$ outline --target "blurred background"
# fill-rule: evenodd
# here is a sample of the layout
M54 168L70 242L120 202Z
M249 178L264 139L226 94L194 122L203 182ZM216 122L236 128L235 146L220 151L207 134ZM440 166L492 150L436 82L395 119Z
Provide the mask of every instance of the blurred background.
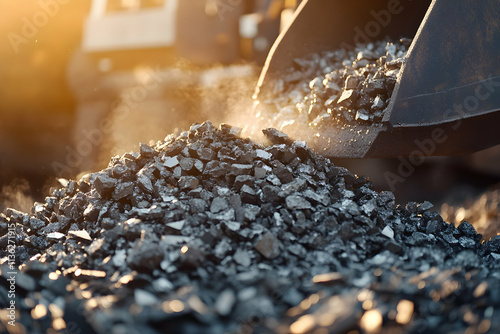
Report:
M161 140L168 134L209 119L215 123L226 122L242 125L252 119L251 109L254 86L267 54L280 31L290 20L299 1L295 0L110 0L1 0L0 8L0 211L10 206L29 211L34 200L41 200L48 192L49 187L57 184L56 177L76 178L83 173L104 168L112 155L138 149L138 143ZM399 202L430 200L436 203L449 222L472 215L474 205L479 206L483 221L500 221L498 214L498 183L500 179L500 155L497 147L467 157L449 158L430 158L394 189ZM397 172L400 161L396 159L379 160L349 160L335 161L357 173L369 176L379 191L389 188L384 176L385 171Z
M177 129L184 129L194 122L209 119L217 123L225 119L228 102L246 113L260 68L281 27L296 7L296 1L274 0L78 0L31 0L20 2L16 0L1 0L0 5L0 73L0 187L4 188L2 206L10 206L13 196L17 201L24 196L14 195L16 189L36 197L47 192L56 177L76 178L82 172L98 170L106 166L110 157L136 148L139 142L158 141Z

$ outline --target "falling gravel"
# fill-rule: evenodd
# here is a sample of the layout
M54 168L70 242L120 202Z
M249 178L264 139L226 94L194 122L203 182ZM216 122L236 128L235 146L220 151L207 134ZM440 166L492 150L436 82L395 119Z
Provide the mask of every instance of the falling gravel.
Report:
M443 221L428 202L397 206L392 192L375 192L367 179L353 174L311 151L304 142L294 141L275 129L264 130L271 144L267 147L239 137L240 129L226 125L216 128L209 122L193 126L176 137L170 136L153 147L141 143L139 152L112 158L107 168L53 190L43 203L35 203L30 214L10 209L0 216L1 248L0 307L8 307L9 266L7 252L8 235L15 235L15 260L19 268L16 278L16 333L271 333L305 333L392 332L396 333L497 332L500 325L500 236L484 242L471 224L463 222L457 228ZM12 333L7 311L0 315L0 331Z
M342 49L317 53L302 59L295 59L294 66L281 76L267 96L259 96L261 107L261 119L264 124L271 124L282 129L288 126L309 124L311 128L320 128L326 126L333 126L344 127L353 124L363 124L367 125L380 123L389 104L395 84L409 47L411 43L411 39L402 39L396 42L386 41L378 41L374 43L358 44L354 50Z

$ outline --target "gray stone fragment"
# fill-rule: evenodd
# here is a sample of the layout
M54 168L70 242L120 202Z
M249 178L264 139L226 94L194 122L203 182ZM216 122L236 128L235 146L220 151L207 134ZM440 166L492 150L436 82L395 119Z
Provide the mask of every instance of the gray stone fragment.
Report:
M307 252L305 248L302 245L298 244L293 244L287 248L289 252L295 255L300 258L304 258L306 256Z
M130 172L129 168L122 164L116 164L111 170L111 175L115 178L120 178L127 174L129 172Z
M369 80L364 90L365 93L373 97L376 97L376 95L385 93L386 91L385 84L383 79L377 79L373 80Z
M340 105L349 106L353 103L354 98L356 94L354 90L352 89L348 89L350 90L344 90L341 95L338 101L336 102Z
M253 186L254 182L254 177L253 177L249 175L238 175L235 179L234 184L234 188L237 190L241 189L244 186L242 185L246 185L250 187Z
M296 192L303 191L307 186L307 182L302 178L298 178L293 181L289 183L288 183L282 187L283 191L288 195L289 195Z
M417 208L417 212L422 213L429 210L430 209L434 207L434 205L428 201L425 201L420 204L419 204Z
M29 223L30 221L30 226L33 230L37 230L46 226L46 222L42 220L34 218L30 218Z
M312 90L316 89L317 90L323 88L323 79L320 77L315 77L314 79L309 82L309 88Z
M287 197L286 198L286 204L288 209L291 210L300 210L311 209L312 207L309 201L308 201L304 198L302 196L296 195L291 195Z
M137 177L137 180L139 188L148 193L152 193L154 192L154 188L152 183L150 179L147 175L143 174L139 174Z
M154 154L154 149L148 145L144 144L145 143L140 143L140 152L141 156L149 158L153 156Z
M294 179L292 172L290 172L287 168L283 167L278 167L273 170L274 173L279 179L282 184L286 184L292 182Z
M216 155L215 151L210 148L206 147L199 149L196 151L198 155L199 159L203 160L204 161L211 161L215 159Z
M351 75L346 78L344 88L345 90L349 90L356 89L356 88L358 84L358 79L355 77Z
M156 279L152 284L153 289L158 292L167 292L172 290L173 288L174 290L174 285L170 281L163 277Z
M279 212L274 212L273 216L273 220L274 220L276 226L281 226L283 222L283 218L282 220L281 216Z
M391 239L394 239L394 233L393 229L389 226L387 226L389 225L385 226L383 230L380 232L384 235Z
M180 166L176 166L173 171L173 177L177 179L181 178L182 174L182 170Z
M450 244L458 244L458 240L452 235L448 233L443 233L442 237L443 237L444 240Z
M101 248L104 243L105 239L103 238L102 238L94 240L88 247L87 250L88 254L92 255L98 251Z
M374 99L373 105L372 103L371 109L376 110L380 110L384 108L385 107L385 103L383 99L382 99L380 95L376 95L378 96Z
M339 92L341 91L341 87L336 83L332 81L329 81L324 85L326 89L333 90L335 92Z
M248 205L244 205L244 216L245 220L251 222L255 221L257 217L260 213L261 209L260 207L255 205L247 204Z
M281 197L279 195L281 190L279 187L275 186L267 185L262 188L261 199L262 203L276 203L281 201Z
M197 178L192 176L183 176L179 178L178 184L180 189L183 190L189 190L197 188L199 184L199 182Z
M205 211L207 207L207 202L200 198L194 198L189 200L189 205L191 209L191 212L192 214L201 213Z
M229 203L227 199L222 197L217 197L213 199L213 200L210 207L210 212L214 213L218 213L222 211L227 210L229 207Z
M430 240L430 237L433 235L428 235L424 233L420 232L417 231L412 234L407 241L410 245L422 246L427 244Z
M232 174L237 176L240 175L250 175L252 171L253 167L253 165L245 164L232 164L231 167L231 172Z
M237 127L229 125L230 124L221 123L220 125L220 129L234 136L239 137L242 131L242 128Z
M116 187L113 193L112 198L117 201L122 199L128 196L133 194L135 186L133 182L120 182Z
M267 176L266 181L272 185L275 186L280 187L282 184L279 178L274 174L271 174Z
M224 146L217 152L217 156L220 161L228 163L235 163L236 161L236 157L233 151L228 147Z
M328 206L330 203L330 198L327 194L323 193L314 192L314 191L310 189L306 189L302 194L303 197L310 201L321 204L321 205Z
M115 227L115 223L117 223L110 218L106 217L104 218L103 218L101 222L101 226L105 229L111 229Z
M179 231L181 231L185 224L185 220L180 220L182 221L172 222L164 225L170 228Z
M194 159L190 158L184 157L180 160L179 164L182 170L186 171L190 171L193 169L194 165Z
M341 206L342 204L342 209L346 212L354 216L359 216L361 212L357 203L349 199L346 199L342 201Z
M216 178L217 177L225 176L228 172L228 165L225 163L221 163L220 161L214 160L216 161L209 161L205 166L203 173Z
M194 133L201 127L201 124L197 123L195 123L191 125L189 131L189 132Z
M462 247L467 248L474 248L475 246L475 241L472 239L468 237L463 236L458 239L458 242Z
M142 307L146 306L150 306L158 303L159 301L157 297L153 294L145 290L141 289L135 289L134 292L134 296L136 304Z
M161 244L168 245L177 245L184 244L190 241L191 239L192 238L187 236L171 235L163 235L162 238Z
M161 207L156 205L152 205L152 206L148 208L144 208L140 209L136 208L132 209L131 212L135 212L138 214L139 218L146 220L150 220L163 218L163 217L165 213ZM143 203L145 206L149 205L148 202Z
M245 267L249 267L251 264L251 259L249 254L247 251L240 248L234 253L233 257L234 261L239 264Z
M290 140L288 136L284 133L274 128L268 128L262 130L263 133L269 141L270 141L274 144L283 144L290 143Z
M215 213L208 212L207 215L210 219L221 221L234 221L235 219L235 210L231 208L227 209L229 210L222 211L218 213L214 214Z
M204 169L204 165L202 161L197 159L194 159L194 170L199 173L202 173Z
M280 255L280 243L278 239L270 232L266 232L260 239L255 246L256 250L267 259L274 259Z
M214 254L217 258L222 259L225 257L232 248L230 244L225 240L227 239L224 239L216 245L214 252Z
M296 168L296 172L302 174L306 174L301 176L309 181L311 179L306 177L308 176L311 176L315 174L316 174L316 170L311 165L301 164Z
M132 247L134 248L129 248L127 256L127 261L131 268L141 271L146 272L151 272L156 269L160 267L160 264L163 259L164 255L163 250L159 248L157 243L152 241L150 238L147 238L143 240L137 240L137 243Z
M253 204L257 204L259 200L259 197L254 189L247 185L243 185L240 190L240 195L242 202Z
M96 176L94 181L93 184L97 192L101 198L103 198L111 194L117 182L117 180L105 174L101 174Z
M234 293L231 289L226 289L218 296L216 301L214 307L217 313L222 316L228 316L231 312L236 302L236 297Z
M376 210L377 209L375 200L371 200L369 201L368 201L361 206L361 210L368 216L371 216Z
M59 240L65 237L65 234L57 232L52 232L48 234L47 233L47 238L53 240Z
M227 197L231 194L231 190L228 188L227 187L215 186L213 190L213 194L216 196L223 197Z
M370 116L369 112L363 109L361 109L357 111L355 118L355 120L365 121L369 121L370 120Z
M458 229L463 235L464 235L471 238L472 239L476 239L479 235L473 225L466 221L463 221L459 224Z
M127 256L126 255L126 250L117 250L116 252L115 250L115 254L112 258L112 263L117 267L121 267L125 262Z
M272 154L264 150L260 149L255 149L256 157L265 161L269 161L272 157Z
M224 224L227 229L228 230L232 232L237 232L241 229L241 225L239 222L229 221L228 221L224 223Z
M254 175L256 179L262 179L266 177L267 172L265 168L259 167L255 167L254 170Z
M500 261L500 254L496 253L490 253L489 257L490 256L492 257L494 261Z
M164 162L164 166L168 168L172 168L178 165L179 165L179 161L177 157L166 157Z
M86 241L92 241L92 239L86 230L79 230L77 231L69 231L68 233L71 237L79 239Z

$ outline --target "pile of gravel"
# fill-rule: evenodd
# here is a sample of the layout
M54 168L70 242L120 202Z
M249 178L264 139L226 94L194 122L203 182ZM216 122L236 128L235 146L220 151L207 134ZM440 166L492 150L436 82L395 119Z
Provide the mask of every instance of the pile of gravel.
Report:
M263 111L262 118L264 125L269 118L277 128L283 128L295 122L299 124L308 124L314 128L324 126L344 126L352 124L375 124L380 123L389 104L398 75L411 42L408 38L395 42L380 41L367 44L360 44L353 50L342 49L315 54L303 59L295 59L295 68L291 68L277 82L268 96L259 96Z
M367 179L355 175L311 151L303 141L291 141L285 134L271 128L263 131L272 144L266 147L239 137L239 129L226 125L217 130L210 122L195 125L177 137L170 136L153 147L141 144L139 153L130 153L112 159L108 168L53 191L44 203L35 203L30 214L10 209L0 216L0 234L6 234L10 225L15 224L16 260L21 266L16 278L17 333L170 333L346 333L352 330L368 332L486 332L500 329L500 236L481 244L481 235L466 221L457 228L444 222L428 202L397 206L391 192L376 193ZM7 236L0 238L1 250L0 307L7 307L8 272L6 248ZM0 331L14 333L6 313L0 316Z

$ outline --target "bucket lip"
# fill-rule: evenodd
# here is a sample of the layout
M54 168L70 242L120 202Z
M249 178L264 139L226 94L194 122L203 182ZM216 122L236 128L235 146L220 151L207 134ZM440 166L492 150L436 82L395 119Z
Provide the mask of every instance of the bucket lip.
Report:
M498 23L498 18L492 13L500 11L500 3L493 1L483 1L478 3L471 9L470 2L463 0L454 2L451 7L449 1L433 0L431 5L411 45L402 67L386 113L383 120L395 127L413 127L443 124L494 113L500 110L500 93L494 91L500 84L500 69L496 63L500 49L500 30L490 28Z

